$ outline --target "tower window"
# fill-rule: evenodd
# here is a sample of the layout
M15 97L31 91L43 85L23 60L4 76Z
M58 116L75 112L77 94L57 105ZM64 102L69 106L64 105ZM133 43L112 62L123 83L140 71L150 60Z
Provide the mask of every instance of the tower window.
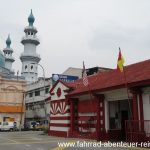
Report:
M25 67L25 71L27 68L27 64Z
M33 64L31 67L31 71L33 68Z

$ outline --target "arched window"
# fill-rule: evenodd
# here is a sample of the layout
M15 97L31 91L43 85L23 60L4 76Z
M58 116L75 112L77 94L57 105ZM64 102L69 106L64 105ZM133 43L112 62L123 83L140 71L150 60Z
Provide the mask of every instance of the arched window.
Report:
M31 71L33 69L33 65L31 65Z
M25 65L25 71L27 69L27 65Z

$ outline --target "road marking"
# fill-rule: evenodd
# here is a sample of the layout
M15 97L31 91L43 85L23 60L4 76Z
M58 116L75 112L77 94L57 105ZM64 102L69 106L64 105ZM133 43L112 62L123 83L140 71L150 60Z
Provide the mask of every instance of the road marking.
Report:
M36 148L39 150L45 150L42 148Z
M25 142L11 143L6 142L8 143L0 143L0 145L10 145L13 144L11 145L19 144L17 145L22 144L41 144L54 142L58 142L58 140L56 141L57 140L53 141L44 141L30 142Z
M13 142L18 143L17 141L7 138L6 139Z
M7 138L2 137L4 138L0 137L1 139L8 140L15 143L19 143L17 141Z
M133 147L129 149L133 150L148 150L148 148L136 147Z
M50 150L63 150L67 147L61 148L63 147L57 147L55 148Z
M30 147L31 145L26 144L25 146Z
M66 146L60 147L59 146L50 150L63 150L67 148L70 148L68 147L64 147ZM71 143L69 144L73 143L76 143L76 141L69 141L67 142L66 140L66 143Z

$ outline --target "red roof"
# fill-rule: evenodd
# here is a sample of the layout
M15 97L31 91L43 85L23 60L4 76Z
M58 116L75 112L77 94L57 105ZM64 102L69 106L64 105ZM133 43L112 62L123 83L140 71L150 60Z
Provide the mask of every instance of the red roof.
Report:
M88 78L91 92L92 91L102 91L107 90L112 88L123 87L125 86L125 81L124 74L120 72L117 70L110 70L112 71L103 72L92 76L88 76ZM138 83L139 84L144 82L144 84L150 85L150 59L145 61L144 61L126 66L124 69L125 70L126 80L129 86L132 86ZM89 92L89 88L84 86L82 82L82 79L79 80L75 81L76 82L68 83L69 88L70 87L74 87L74 89L76 89L69 93L69 95L77 95L83 93Z

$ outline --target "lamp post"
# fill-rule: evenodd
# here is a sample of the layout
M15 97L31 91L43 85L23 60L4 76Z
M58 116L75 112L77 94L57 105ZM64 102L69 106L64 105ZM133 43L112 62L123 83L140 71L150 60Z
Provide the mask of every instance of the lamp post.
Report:
M38 64L36 65L38 65L42 68L44 80L44 103L45 117L46 121L47 120L47 116L46 113L47 115L46 103L45 97L46 99L45 94L46 89L45 84L45 71L42 65ZM32 63L30 64L34 64L36 63Z

